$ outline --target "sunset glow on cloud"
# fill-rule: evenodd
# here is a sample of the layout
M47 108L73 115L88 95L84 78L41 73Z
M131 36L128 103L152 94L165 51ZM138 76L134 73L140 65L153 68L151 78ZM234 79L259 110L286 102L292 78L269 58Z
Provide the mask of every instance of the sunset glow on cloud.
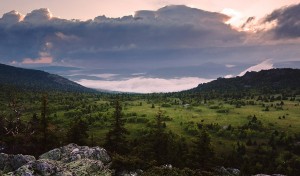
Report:
M229 16L231 18L225 22L227 23L225 24L229 24L234 26L237 27L241 26L244 22L244 18L243 20L244 16L241 13L233 9L227 8L224 9L220 12L222 13Z
M48 57L43 57L45 58L34 59L26 58L21 62L24 64L48 64L52 63L53 59L54 58Z
M203 80L209 80L221 77L230 77L239 75L247 71L292 65L296 68L300 67L300 29L299 25L300 5L293 1L268 0L262 1L255 0L246 6L242 1L201 1L192 0L187 4L182 0L166 1L138 1L134 0L114 1L92 1L88 4L84 1L74 1L71 6L66 0L43 1L33 3L29 0L23 1L17 6L10 1L4 0L1 6L0 11L3 15L0 19L0 51L0 62L25 67L51 66L72 67L80 69L62 71L56 72L82 84L103 89L109 89L114 86L119 87L117 91L130 91L131 85L148 85L144 83L150 81L164 83L161 87L154 86L150 91L163 91L166 86L173 87L173 91L185 89ZM134 91L145 92L144 87L139 88ZM191 85L185 82L193 77ZM61 7L68 4L68 9ZM263 58L272 58L272 61L267 60ZM135 73L143 73L141 77ZM189 85L183 87L181 83Z
M119 17L129 15L139 10L155 10L161 7L172 4L177 5L187 5L194 8L197 8L209 11L220 12L226 8L235 9L236 11L243 12L244 15L249 17L252 16L263 17L266 13L278 8L285 6L299 3L299 0L253 0L248 3L238 0L224 0L220 1L216 0L189 0L188 2L185 0L154 0L150 1L142 0L124 0L120 1L104 0L89 0L88 2L83 0L75 0L71 3L67 0L58 0L44 1L26 0L18 1L18 4L10 0L1 0L0 15L12 10L16 10L24 14L36 9L45 8L49 8L57 17L69 19L79 19L83 20L92 19L96 16L103 15L110 17Z

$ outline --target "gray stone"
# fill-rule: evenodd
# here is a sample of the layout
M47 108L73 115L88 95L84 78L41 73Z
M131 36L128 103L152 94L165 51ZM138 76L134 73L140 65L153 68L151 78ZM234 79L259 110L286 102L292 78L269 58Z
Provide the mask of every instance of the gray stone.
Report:
M61 163L53 160L43 159L41 159L34 162L30 163L29 164L29 168L30 168L36 172L42 175L48 176L46 175L52 175L56 173L62 172L63 170Z
M231 168L226 168L222 166L222 167L217 168L215 169L216 173L217 173L221 176L238 176L240 175L240 171L239 169Z
M93 173L96 175L97 175L101 174L104 169L104 166L102 162L101 161L86 159L81 159L83 160L79 160L71 162L65 165L66 169L72 171L73 174L76 175L89 175L89 173Z
M20 155L22 154L14 155L10 155L2 153L0 155L0 170L3 172L8 172L13 171L26 164L32 161L35 161L35 157L28 155Z
M108 176L112 175L112 171L108 169L110 165L111 159L107 153L105 149L98 147L94 147L90 148L86 146L79 146L75 144L69 144L69 145L62 147L54 149L40 156L38 161L33 156L21 155L14 155L0 154L0 170L1 175L8 176L74 176L87 176L91 175ZM9 167L10 169L4 169Z
M9 158L12 169L15 170L24 165L28 163L36 160L34 156L27 155L23 155L20 154L16 155L10 155L10 157Z
M106 150L102 148L98 147L94 147L90 148L87 146L79 146L75 144L69 144L69 145L59 148L50 151L44 154L39 157L41 159L50 159L65 162L69 162L87 158L87 159L98 160L102 161L105 164L110 163L111 159Z
M227 168L226 170L234 176L239 176L240 174L240 170L239 169L231 168Z
M60 149L56 148L56 149L51 150L48 152L43 154L38 158L41 159L47 159L56 160L60 160L61 158L61 156L62 154Z
M3 170L7 167L7 163L10 161L8 161L9 155L8 154L0 153L0 170Z
M7 173L9 174L5 174L5 176L34 176L34 171L29 169L29 165L25 165L21 167L17 170L18 171Z

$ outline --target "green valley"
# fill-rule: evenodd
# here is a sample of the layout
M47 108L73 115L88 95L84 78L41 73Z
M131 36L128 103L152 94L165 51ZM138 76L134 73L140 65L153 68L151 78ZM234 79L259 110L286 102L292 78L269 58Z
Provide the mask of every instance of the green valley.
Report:
M263 91L252 86L233 90L217 87L197 91L193 90L174 93L133 94L91 93L76 92L24 90L17 87L2 85L1 90L0 120L2 125L1 132L1 142L2 150L9 153L18 153L38 155L52 148L64 145L71 142L91 146L106 146L108 132L112 130L116 124L116 103L118 103L120 120L127 132L120 135L126 140L119 145L125 146L124 152L118 152L117 148L109 146L108 151L117 150L113 155L113 166L118 170L126 169L131 170L139 169L150 170L155 166L171 163L174 167L181 168L200 169L194 163L198 160L193 159L195 149L195 143L202 132L209 136L208 146L213 151L213 155L208 155L203 165L199 164L201 168L209 173L213 166L221 166L239 168L244 175L259 173L281 173L289 175L294 175L299 172L300 132L300 96L298 83L291 81L290 88L272 89L271 83ZM218 79L214 83L223 81L222 86L227 85L227 79ZM231 78L231 82L245 77ZM286 81L284 75L278 82ZM211 86L210 82L203 86ZM281 73L285 70L276 70ZM174 156L174 152L179 154Z

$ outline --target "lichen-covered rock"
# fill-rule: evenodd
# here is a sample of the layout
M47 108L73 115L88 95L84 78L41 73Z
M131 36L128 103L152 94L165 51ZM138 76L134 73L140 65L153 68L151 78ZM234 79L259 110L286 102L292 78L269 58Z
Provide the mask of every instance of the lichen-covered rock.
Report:
M35 161L35 157L28 155L20 155L22 154L14 155L10 155L2 153L0 155L0 170L3 172L8 172L13 171L26 164L32 161Z
M69 145L59 148L57 148L48 152L44 154L39 157L41 159L48 159L60 161L67 163L68 162L75 161L80 159L84 159L99 160L106 164L112 161L111 160L105 149L98 147L94 147L90 148L87 146L79 146L75 144L69 144Z
M230 168L220 167L219 168L215 168L215 171L218 175L223 176L239 176L240 174L240 170L234 168Z
M2 175L9 176L72 176L87 176L91 175L108 176L112 175L112 172L108 169L110 164L111 159L107 153L105 149L97 147L90 148L86 146L79 146L75 144L69 144L69 145L59 148L54 149L40 156L38 160L32 159L32 156L12 155L0 154L0 169L5 173ZM11 158L13 159L7 167L5 163ZM3 170L8 167L13 168L13 170Z
M21 167L14 172L11 172L4 175L5 176L16 176L14 175L19 176L33 176L35 175L33 169L32 171L29 167L29 165L25 165Z
M240 174L240 170L235 168L227 168L226 170L230 173L235 176L239 176Z
M9 158L11 166L12 169L15 170L24 165L28 163L36 160L34 156L27 155L23 155L20 154L16 155L11 155Z
M34 162L28 164L30 169L34 170L35 172L45 176L48 175L52 175L56 173L62 172L63 171L63 167L60 162L59 162L52 160L45 159L41 159Z
M83 160L79 160L71 162L65 165L66 169L72 171L73 174L76 175L89 175L89 173L93 173L95 175L103 175L103 170L105 169L103 164L101 161L86 159L81 159Z
M0 153L0 170L4 170L5 168L6 166L7 168L7 163L9 162L8 159L9 155L8 154Z
M61 160L61 156L62 154L60 149L58 148L51 150L48 152L43 154L38 158L41 159L45 159L58 160L56 161Z

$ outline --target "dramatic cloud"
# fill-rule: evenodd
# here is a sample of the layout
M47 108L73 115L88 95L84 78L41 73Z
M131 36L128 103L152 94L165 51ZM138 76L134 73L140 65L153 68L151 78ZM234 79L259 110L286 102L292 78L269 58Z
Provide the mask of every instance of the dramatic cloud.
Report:
M162 60L165 51L173 49L178 50L203 47L228 46L236 45L242 41L243 34L234 30L223 22L229 19L227 16L219 13L209 12L184 6L168 6L155 11L139 11L133 16L127 16L120 18L108 18L104 16L97 17L93 20L86 21L66 20L53 17L49 9L43 9L35 10L25 16L23 20L18 16L16 12L11 13L15 18L10 18L7 14L0 19L4 23L0 23L0 36L3 40L0 41L0 56L2 60L7 60L12 58L17 61L21 61L25 58L37 58L39 52L43 51L47 44L53 46L49 52L56 62L60 62L62 59L71 63L75 60L91 60L95 59L99 61L114 58L124 59L124 52L130 53L127 57L134 59L138 57L141 59L139 54L145 50L155 54L154 58L158 57Z
M243 12L227 8L222 13L206 11L181 5L169 5L154 11L148 10L137 11L132 15L115 18L109 18L105 16L98 16L93 19L85 21L64 19L56 17L46 8L34 10L26 15L13 11L4 14L0 20L0 62L29 67L39 67L48 65L76 67L81 69L52 72L65 76L86 86L119 91L156 92L165 91L176 91L191 88L204 81L224 77L230 77L250 71L290 65L297 68L300 54L299 5L290 6L275 11L263 19L245 16ZM272 58L272 62L266 61L262 63L261 58Z
M245 22L241 25L241 29L243 29L245 31L252 31L256 29L253 29L255 25L255 17L248 17L246 21L247 22Z
M22 15L16 11L14 10L10 12L4 14L2 18L0 20L0 24L3 24L9 26L17 23L21 21L22 19L23 21L23 15Z
M106 80L89 80L83 79L76 82L87 87L89 87L97 89L117 91L126 92L147 93L160 92L172 92L190 89L196 87L199 83L203 83L211 81L211 80L202 78L192 77L179 78L169 79L155 78L135 77L137 78L133 78L125 80L108 81Z
M24 22L27 22L33 24L45 24L52 18L52 14L49 9L43 8L42 9L34 10L30 13L27 14L24 19Z
M274 22L276 23L275 27L270 30L274 32L276 37L281 38L289 38L300 37L300 4L299 4L291 6L285 7L284 7L280 9L276 10L267 16L264 21L266 23Z
M229 18L226 22L226 24L229 24L237 27L241 25L242 22L243 24L243 20L244 16L239 12L233 9L227 8L226 8L222 10L222 13L227 15L231 17L232 18Z

